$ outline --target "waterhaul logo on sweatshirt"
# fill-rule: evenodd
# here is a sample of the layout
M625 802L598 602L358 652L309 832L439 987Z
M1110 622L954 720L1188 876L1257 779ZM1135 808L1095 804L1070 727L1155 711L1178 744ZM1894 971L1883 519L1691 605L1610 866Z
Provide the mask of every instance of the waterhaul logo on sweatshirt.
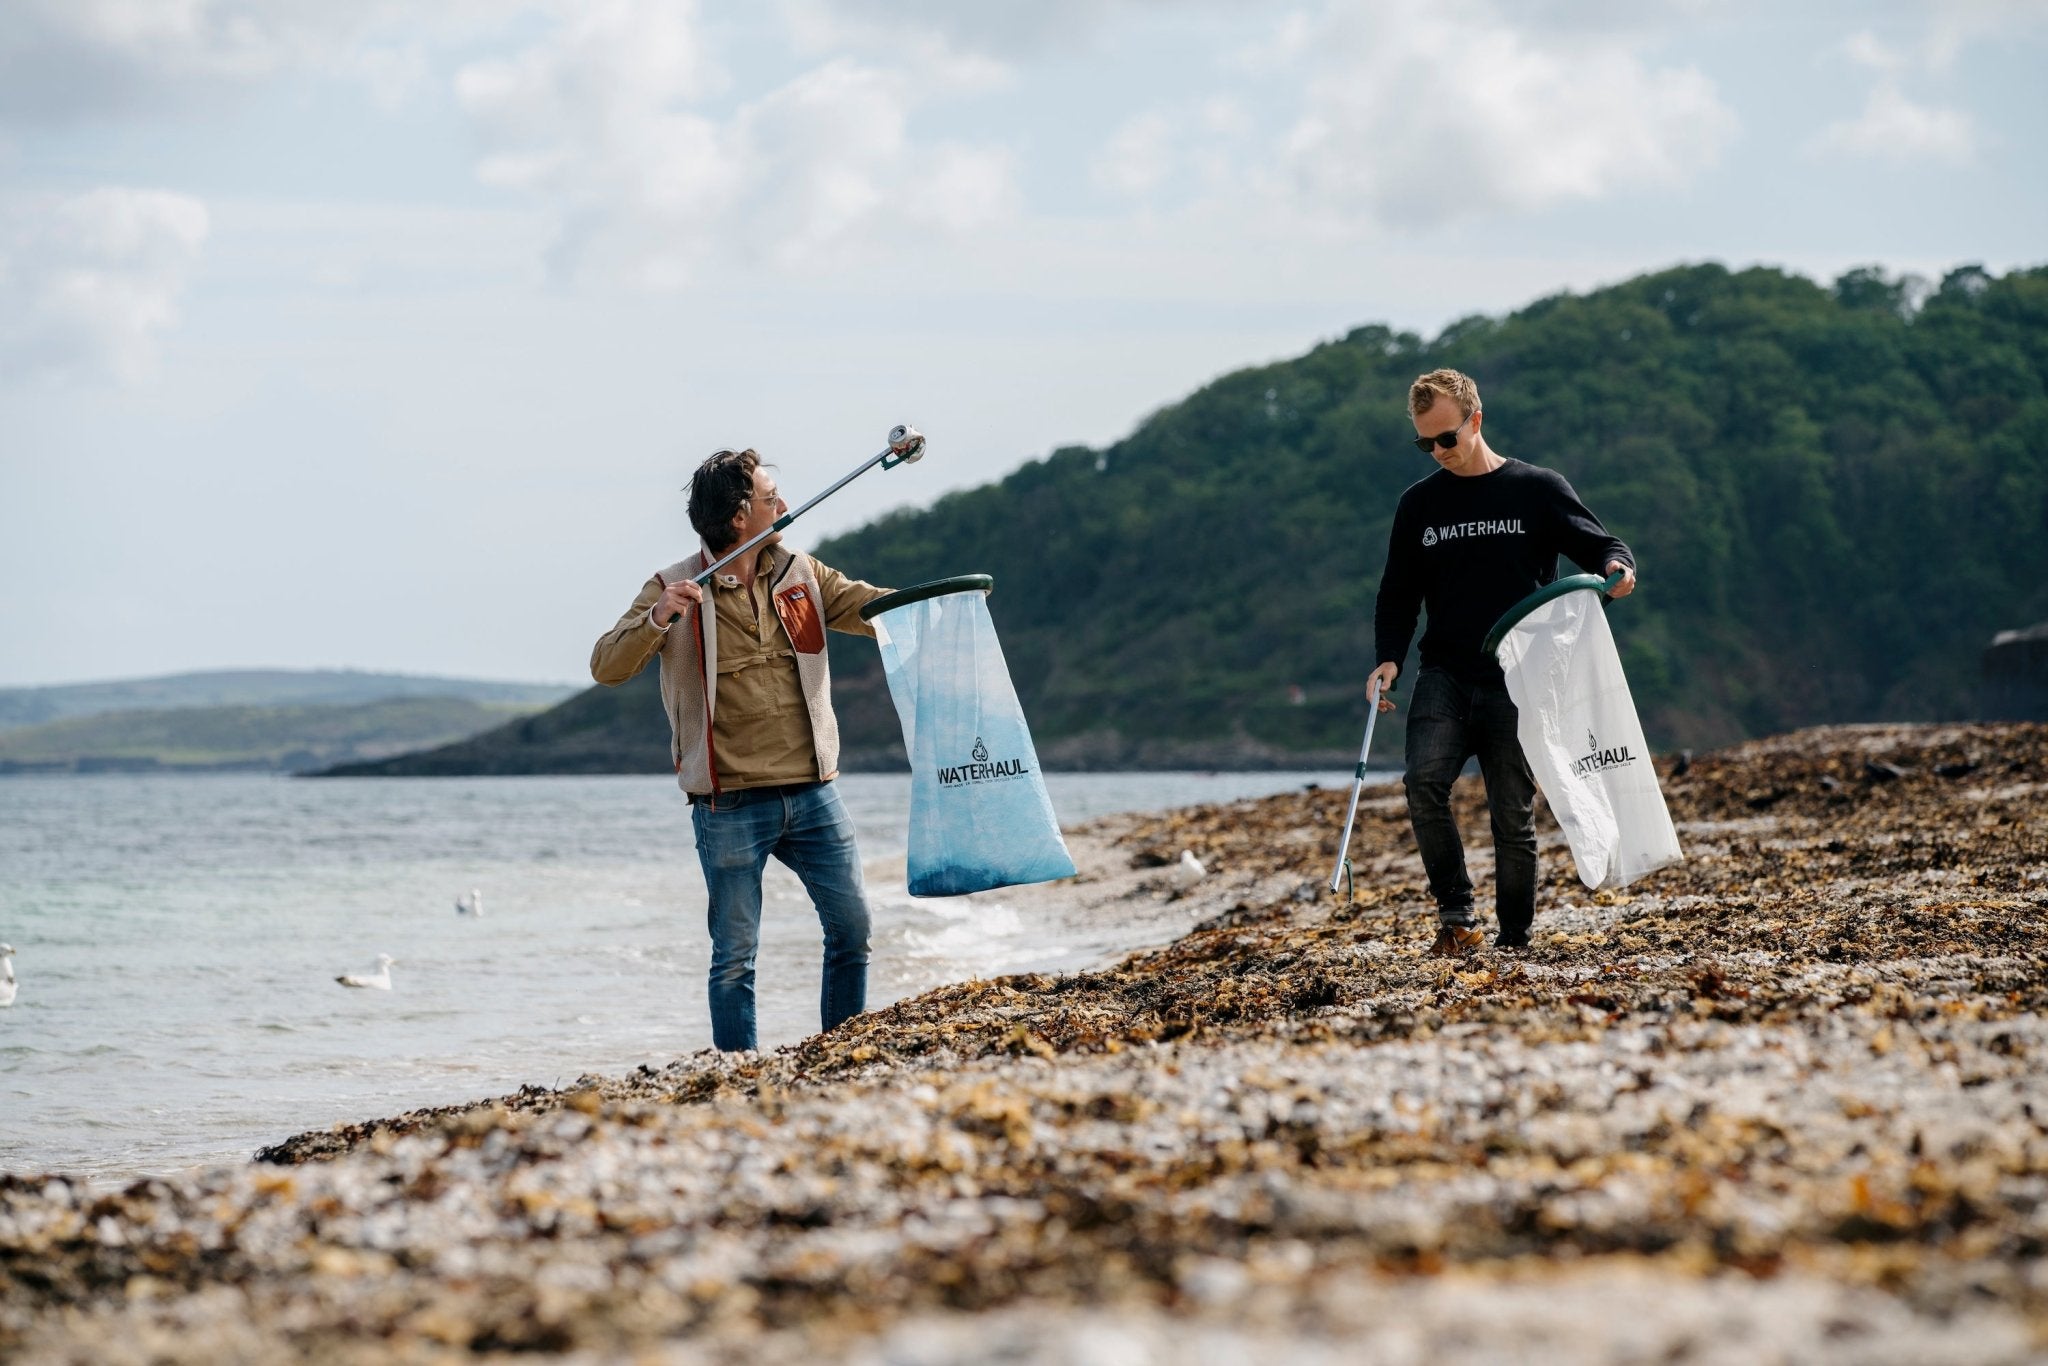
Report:
M1005 780L1021 776L1027 772L1020 758L991 760L989 752L982 738L977 736L971 754L972 762L956 766L938 768L937 775L942 786L948 786Z
M1484 536L1524 534L1521 518L1471 521L1438 526L1426 527L1421 542L1425 548L1434 546L1441 542Z
M1629 746L1624 746L1602 749L1592 731L1587 732L1588 754L1573 763L1573 775L1581 777L1634 763L1636 759Z

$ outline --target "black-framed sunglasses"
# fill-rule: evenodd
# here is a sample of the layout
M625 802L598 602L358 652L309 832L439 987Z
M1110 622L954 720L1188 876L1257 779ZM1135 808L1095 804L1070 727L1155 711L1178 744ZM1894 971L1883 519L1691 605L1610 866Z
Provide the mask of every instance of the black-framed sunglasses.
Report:
M1455 427L1432 437L1418 437L1413 439L1413 443L1423 454L1432 454L1436 448L1449 449L1457 444L1459 431L1482 410L1477 409L1465 418Z

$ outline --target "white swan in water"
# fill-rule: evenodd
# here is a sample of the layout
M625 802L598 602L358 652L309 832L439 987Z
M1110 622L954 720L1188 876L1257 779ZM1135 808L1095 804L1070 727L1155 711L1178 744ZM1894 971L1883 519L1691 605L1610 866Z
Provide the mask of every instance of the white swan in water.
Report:
M18 985L13 971L11 960L15 952L10 944L0 943L0 1007L8 1007L14 1003L18 989Z
M391 990L390 969L397 961L388 954L379 954L376 961L376 970L373 974L353 975L338 975L335 980L345 987Z
M480 918L483 914L482 899L480 889L473 889L456 899L455 907L457 914Z

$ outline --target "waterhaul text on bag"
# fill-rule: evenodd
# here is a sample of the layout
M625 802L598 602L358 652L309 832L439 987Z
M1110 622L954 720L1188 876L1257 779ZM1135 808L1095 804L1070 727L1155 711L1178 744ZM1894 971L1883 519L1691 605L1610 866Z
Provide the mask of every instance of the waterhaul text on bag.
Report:
M1509 692L1519 711L1518 738L1537 782L1565 834L1580 877L1589 888L1617 888L1683 858L1602 605L1601 589L1612 585L1593 575L1575 575L1546 586L1508 611L1489 635L1485 646L1501 663Z
M877 599L861 611L874 624L892 697L897 707L913 772L907 859L908 889L915 896L953 895L1072 876L1076 870L1058 829L1033 744L985 603L993 581L986 575L969 575L904 589Z

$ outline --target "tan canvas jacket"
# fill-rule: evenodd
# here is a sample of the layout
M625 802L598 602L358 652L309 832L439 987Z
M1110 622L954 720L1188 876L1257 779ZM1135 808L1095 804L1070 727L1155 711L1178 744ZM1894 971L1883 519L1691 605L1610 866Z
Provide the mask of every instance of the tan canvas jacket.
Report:
M857 609L889 590L848 578L807 555L774 546L763 548L751 588L724 574L707 586L708 611L694 610L658 629L649 613L669 582L696 576L709 562L701 551L651 576L614 627L598 639L591 654L593 679L610 687L626 682L659 656L662 700L671 725L672 754L681 788L693 794L836 777L839 748L824 633L827 628L872 636L873 628L859 618Z

